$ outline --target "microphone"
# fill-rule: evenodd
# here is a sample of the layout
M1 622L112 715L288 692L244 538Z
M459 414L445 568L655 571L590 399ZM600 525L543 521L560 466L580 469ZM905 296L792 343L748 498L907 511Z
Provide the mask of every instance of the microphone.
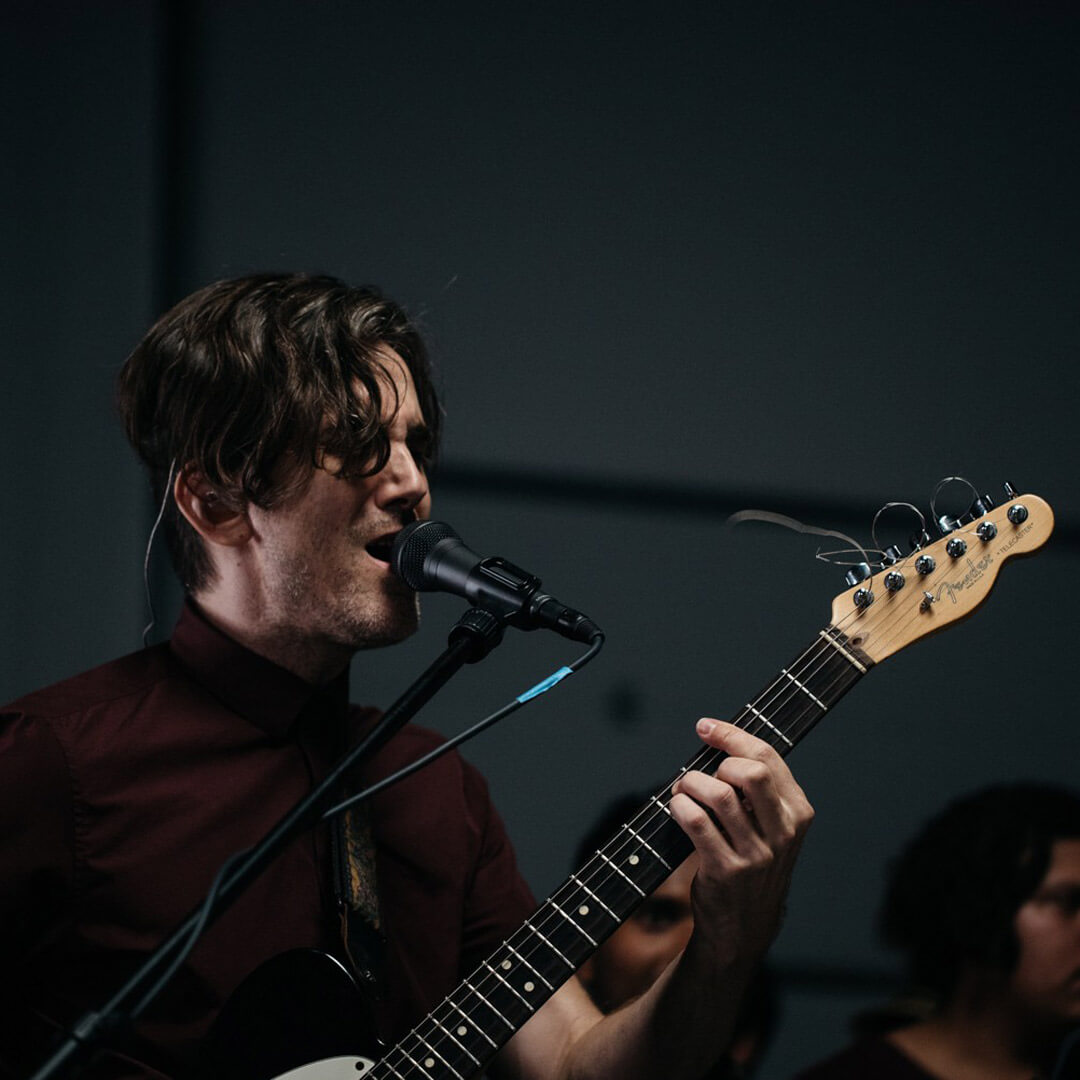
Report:
M481 557L467 547L456 532L448 524L429 520L410 523L394 538L390 563L394 572L414 591L445 591L465 597L475 606L491 611L516 627L527 630L546 628L577 641L589 643L602 634L598 626L582 613L566 606L540 590L541 580L500 557Z

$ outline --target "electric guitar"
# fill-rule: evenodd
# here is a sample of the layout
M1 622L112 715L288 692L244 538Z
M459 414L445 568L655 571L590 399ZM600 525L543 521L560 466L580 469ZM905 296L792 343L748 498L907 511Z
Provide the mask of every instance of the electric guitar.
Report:
M333 958L313 950L283 954L257 970L239 989L210 1035L221 1075L240 1080L463 1080L477 1075L496 1052L692 850L691 842L669 814L670 783L652 797L585 866L569 877L508 940L393 1048L367 1058L358 1047L373 1045L354 1006L360 996L346 970ZM907 646L972 614L988 595L1004 562L1035 551L1045 543L1054 527L1051 507L1037 495L1017 495L1006 485L1007 503L986 512L984 499L944 537L905 556L889 548L882 570L861 580L858 570L850 577L851 587L834 599L830 622L733 720L786 755L870 668ZM680 770L713 770L723 755L705 747ZM286 1004L275 1009L266 988L283 982L294 989ZM337 1007L345 1020L329 1019Z

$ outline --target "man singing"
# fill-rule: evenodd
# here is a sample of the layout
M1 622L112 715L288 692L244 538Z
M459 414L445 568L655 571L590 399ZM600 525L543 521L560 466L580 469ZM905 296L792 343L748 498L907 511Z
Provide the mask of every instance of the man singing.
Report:
M348 666L354 652L400 642L417 628L417 597L389 570L389 545L405 524L429 514L428 464L437 442L440 414L423 343L403 311L372 288L351 288L329 277L261 275L213 284L182 301L152 328L120 371L119 402L129 438L150 472L187 602L170 640L27 696L0 711L0 961L0 1062L10 1076L24 1076L46 1056L50 1041L107 998L199 901L227 856L256 842L376 722L376 711L349 705ZM365 810L297 838L207 932L133 1030L117 1034L90 1074L107 1078L204 1076L199 1044L229 995L261 962L293 948L321 948L370 979L379 1036L391 1046L510 934L535 907L480 775L451 753L376 797ZM686 947L645 994L604 1018L572 978L512 1037L489 1067L492 1075L531 1078L700 1077L725 1044L747 981L775 934L794 859L813 811L784 763L766 744L726 723L704 720L696 728L703 743L728 752L714 776L691 771L679 780L669 811L693 842L700 863L693 885L694 931ZM388 775L440 743L433 733L408 725L364 768L363 783Z

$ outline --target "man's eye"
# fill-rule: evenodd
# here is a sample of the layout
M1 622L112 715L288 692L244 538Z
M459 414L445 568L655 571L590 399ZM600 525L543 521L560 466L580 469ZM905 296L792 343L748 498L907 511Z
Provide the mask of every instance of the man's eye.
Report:
M1072 916L1080 912L1080 887L1072 887L1047 891L1043 896L1043 900L1056 906L1066 915Z
M406 444L415 462L422 468L426 468L430 465L433 454L433 446L431 437L426 433L419 433L409 436Z

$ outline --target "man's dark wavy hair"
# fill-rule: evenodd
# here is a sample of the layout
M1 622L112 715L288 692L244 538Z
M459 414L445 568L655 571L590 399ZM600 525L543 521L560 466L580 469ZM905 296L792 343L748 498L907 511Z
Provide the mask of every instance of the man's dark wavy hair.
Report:
M1020 906L1034 894L1048 869L1055 840L1080 838L1080 795L1067 789L1032 783L993 786L953 802L931 820L909 844L892 867L880 920L882 938L907 956L914 982L948 999L962 973L969 967L1011 973L1017 962L1019 949L1012 922Z
M269 273L216 282L185 298L157 321L125 362L117 381L118 404L129 439L148 468L157 500L163 501L171 470L196 469L213 486L217 498L237 507L247 501L266 509L304 488L324 452L343 462L335 474L351 478L377 473L388 461L389 445L382 418L388 384L379 349L388 346L399 354L411 373L434 451L442 418L426 351L419 332L401 307L372 287L351 287L330 276ZM166 534L175 567L187 591L196 591L213 582L213 565L200 538L169 498L165 515Z

